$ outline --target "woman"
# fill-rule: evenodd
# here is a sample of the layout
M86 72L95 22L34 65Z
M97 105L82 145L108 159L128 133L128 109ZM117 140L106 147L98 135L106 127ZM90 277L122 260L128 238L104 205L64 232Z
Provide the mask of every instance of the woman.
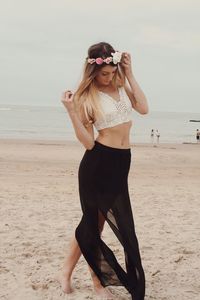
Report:
M105 287L123 285L129 292L134 300L143 300L145 293L145 278L140 256L138 243L135 231L129 196L127 180L131 161L131 151L129 137L132 123L131 118L133 108L141 114L146 114L148 110L148 104L145 96L134 77L131 66L131 57L129 53L121 53L114 50L112 46L107 43L102 42L89 47L82 80L74 96L70 90L63 93L62 101L70 116L78 140L85 146L86 150L80 164L78 173L79 185L79 192L83 216L75 231L75 236L71 243L68 256L64 264L61 284L65 294L73 291L70 281L73 270L82 252L89 266L94 286L95 294L106 299L114 299L113 294ZM120 265L113 252L102 239L101 233L106 220L124 249L126 272ZM93 125L97 129L98 135L95 141Z

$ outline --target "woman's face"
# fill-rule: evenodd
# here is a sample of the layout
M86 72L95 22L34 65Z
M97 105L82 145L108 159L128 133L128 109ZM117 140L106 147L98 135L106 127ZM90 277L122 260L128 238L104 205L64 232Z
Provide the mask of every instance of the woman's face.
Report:
M117 66L115 67L116 66L111 66L107 65L109 66L105 66L101 68L95 78L96 83L100 86L107 86L111 83L114 76L116 72L117 68Z

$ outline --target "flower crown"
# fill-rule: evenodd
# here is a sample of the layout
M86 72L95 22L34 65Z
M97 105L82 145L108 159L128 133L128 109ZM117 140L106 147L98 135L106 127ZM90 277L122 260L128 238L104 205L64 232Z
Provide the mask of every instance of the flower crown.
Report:
M87 62L91 64L96 63L98 65L100 65L104 63L108 64L112 62L114 64L118 64L121 60L122 53L118 51L115 52L110 54L113 55L104 59L101 57L95 58L97 59L93 58L89 58L88 57Z

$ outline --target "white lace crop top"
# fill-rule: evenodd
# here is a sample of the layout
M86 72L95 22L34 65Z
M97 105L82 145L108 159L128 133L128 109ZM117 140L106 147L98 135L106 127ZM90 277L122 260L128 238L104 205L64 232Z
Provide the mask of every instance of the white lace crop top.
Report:
M99 97L101 102L102 108L105 114L104 118L96 120L93 125L94 125L97 130L98 130L115 126L122 123L130 121L132 118L132 107L131 102L126 93L123 87L121 87L117 90L119 90L119 94L120 98L118 101L113 98L107 94L100 91L99 92Z

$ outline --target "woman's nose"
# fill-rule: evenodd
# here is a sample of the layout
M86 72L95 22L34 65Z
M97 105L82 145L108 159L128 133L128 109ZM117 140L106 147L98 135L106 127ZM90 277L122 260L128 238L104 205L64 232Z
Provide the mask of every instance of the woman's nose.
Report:
M111 74L109 77L110 82L112 80L114 75Z

